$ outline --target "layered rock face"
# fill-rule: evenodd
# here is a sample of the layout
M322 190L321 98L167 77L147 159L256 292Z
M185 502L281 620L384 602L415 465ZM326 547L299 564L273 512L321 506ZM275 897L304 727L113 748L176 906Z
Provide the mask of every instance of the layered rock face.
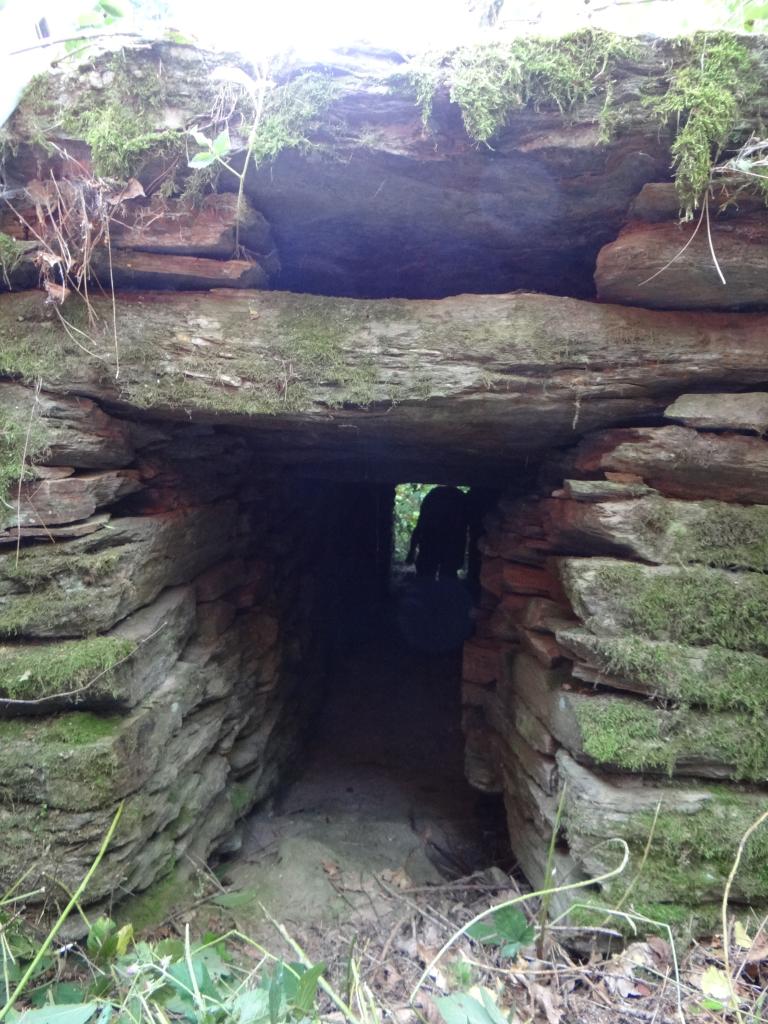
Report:
M464 689L468 776L477 787L504 793L514 852L534 885L543 882L548 847L562 801L554 884L605 876L622 861L616 838L626 842L631 859L623 875L598 881L589 900L612 908L631 885L631 906L655 920L704 928L715 922L721 896L740 838L768 802L768 575L768 490L760 468L768 453L761 420L767 396L763 393L684 395L666 410L669 425L592 433L543 472L540 488L525 497L504 499L489 520L482 544L483 617L477 635L465 648ZM768 904L765 835L751 838L731 893L735 903Z
M236 821L290 773L312 709L318 706L337 602L345 565L370 572L349 526L339 542L338 520L348 517L349 495L343 486L296 483L266 476L242 435L202 426L155 425L115 419L88 399L48 395L5 382L0 388L0 401L6 425L22 412L33 424L40 455L31 475L4 508L0 545L0 824L0 887L7 887L31 864L30 886L57 898L77 885L93 858L120 801L125 804L116 836L85 898L91 903L139 892L179 863L204 862L214 848L233 848Z

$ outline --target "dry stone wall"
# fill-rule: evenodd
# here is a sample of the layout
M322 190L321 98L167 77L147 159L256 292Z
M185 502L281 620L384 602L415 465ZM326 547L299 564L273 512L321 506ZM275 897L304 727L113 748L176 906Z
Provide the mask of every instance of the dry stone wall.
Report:
M504 793L513 850L532 884L541 884L560 800L563 812L555 860L555 884L606 875L622 860L617 838L627 842L631 859L623 874L592 886L588 899L601 906L615 907L634 879L624 910L632 906L655 920L704 929L716 921L723 889L741 835L768 805L768 485L761 468L768 457L768 441L762 435L766 393L683 395L667 410L668 425L600 431L547 466L532 494L504 499L488 520L482 547L483 609L476 636L465 645L463 684L468 777L478 788ZM735 903L765 907L768 901L768 836L758 832L749 842L731 894ZM572 909L571 920L604 921L581 908ZM564 910L582 894L554 902Z
M33 428L36 457L32 475L3 504L0 537L0 833L0 890L31 866L27 889L42 887L55 899L76 886L93 858L120 801L125 805L114 841L85 898L97 902L139 892L180 864L204 861L212 850L236 844L236 822L295 767L297 746L320 696L335 595L328 566L344 557L334 550L334 526L349 496L337 487L264 477L243 435L211 426L130 422L110 415L88 399L40 394L7 382L0 386L0 406L5 424L17 422L20 409Z

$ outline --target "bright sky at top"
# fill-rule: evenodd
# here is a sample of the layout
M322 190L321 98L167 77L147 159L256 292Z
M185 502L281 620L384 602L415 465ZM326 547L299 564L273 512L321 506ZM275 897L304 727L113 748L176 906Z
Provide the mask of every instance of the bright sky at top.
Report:
M469 41L479 34L477 9L482 3L469 0L260 0L148 0L144 3L115 0L135 22L138 8L151 16L162 8L175 28L190 35L203 47L237 50L248 56L292 49L304 54L360 42L411 53L422 50L443 48ZM722 24L726 0L525 0L505 0L499 25L511 32L529 32L552 35L590 25L630 34L645 32L664 36ZM35 43L34 24L45 16L54 36L68 34L80 16L92 8L94 0L0 0L0 53L19 45Z

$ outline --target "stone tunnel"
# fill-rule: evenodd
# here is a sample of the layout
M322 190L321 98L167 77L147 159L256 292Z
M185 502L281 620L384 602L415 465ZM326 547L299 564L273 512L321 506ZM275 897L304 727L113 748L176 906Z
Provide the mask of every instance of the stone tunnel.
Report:
M232 193L210 193L198 205L149 193L154 167L139 174L115 221L108 263L115 290L61 296L49 274L37 289L43 224L61 224L64 185L52 196L45 174L69 183L89 150L76 136L45 157L25 139L8 165L1 228L23 248L0 296L0 402L5 492L0 528L0 884L14 881L34 859L30 884L72 891L92 861L119 804L123 817L87 898L98 905L145 890L182 864L236 848L238 823L295 773L326 690L335 643L357 607L371 605L390 577L393 485L420 480L481 487L497 494L480 538L480 593L453 698L464 731L466 778L478 790L503 796L514 858L532 886L542 884L552 831L557 829L556 879L595 880L590 898L611 905L639 871L632 905L655 920L711 926L739 838L768 801L768 548L768 297L765 274L767 214L753 201L712 218L727 283L721 285L701 247L640 290L695 228L679 224L666 137L632 105L637 76L662 74L652 59L617 68L617 89L635 120L611 141L598 140L594 108L518 110L492 148L479 149L465 137L454 103L439 101L432 136L426 136L412 98L381 86L400 69L371 53L331 66L343 128L323 150L285 151L248 181L247 260L226 258L244 214ZM767 848L759 836L750 841L731 897L760 910L768 905ZM171 90L206 62L197 51L166 47ZM137 49L126 65L140 80L160 55L156 45ZM113 73L97 59L89 83L99 96ZM54 95L70 103L66 74L53 77ZM616 838L627 844L627 875L611 876L621 857ZM31 116L28 98L15 117L20 133ZM91 269L103 287L106 256Z

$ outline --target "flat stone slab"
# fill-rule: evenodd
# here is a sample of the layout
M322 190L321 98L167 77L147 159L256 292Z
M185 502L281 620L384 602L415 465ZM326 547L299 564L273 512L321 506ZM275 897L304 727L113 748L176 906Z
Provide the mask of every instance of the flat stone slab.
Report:
M603 886L606 898L621 896L637 873L650 837L649 857L633 891L633 900L659 903L676 901L693 906L698 902L720 899L742 835L767 805L768 789L763 788L652 781L634 776L619 777L602 774L580 765L562 749L557 755L558 768L566 789L564 820L570 853L591 877L605 873L621 861L622 852L618 844L606 841L617 838L627 841L632 858L623 876ZM766 902L765 866L768 855L768 836L758 831L748 843L746 855L735 878L732 895L737 902Z
M733 503L668 499L656 493L638 499L589 502L551 499L542 503L543 523L554 550L584 554L614 554L660 564L699 563L727 568L768 570L768 505L741 506Z
M92 516L95 512L142 488L139 472L135 470L121 469L95 473L83 473L66 477L28 481L13 489L11 509L2 509L0 516L0 529L4 530L22 527L48 527L85 520Z
M681 396L664 411L665 418L679 421L688 426L703 429L734 430L752 431L763 435L768 429L768 392L750 392L730 394L687 394Z
M697 647L663 641L655 641L636 635L612 637L598 636L586 629L569 626L557 630L556 637L561 646L577 659L596 670L590 678L607 686L673 701L678 704L706 707L716 710L736 709L755 713L768 712L768 659L751 653L733 651L716 645Z
M768 654L768 576L754 572L734 572L702 566L649 566L615 559L595 558L563 558L559 560L561 580L577 616L597 635L609 637L636 634L651 640L671 641L691 646L713 645L764 655Z
M768 218L765 209L725 218L711 216L708 229L694 221L681 223L678 219L664 223L632 222L623 229L616 240L603 247L597 257L595 276L598 298L602 301L659 309L728 309L753 310L765 308L768 303ZM708 233L726 282L721 279L714 264Z
M760 438L734 434L700 433L691 427L670 426L658 428L625 428L606 431L585 437L577 449L575 469L589 474L599 470L627 472L640 475L649 485L667 495L687 499L709 498L732 502L751 502L768 504L768 442Z
M636 698L580 689L563 674L547 670L528 654L520 653L512 659L511 672L516 699L524 702L552 735L578 760L600 765L608 770L657 774L691 775L719 779L746 779L758 781L768 778L768 750L754 732L759 723L753 717L735 712L705 712L686 708L666 709Z
M45 638L86 636L107 631L119 621L151 601L166 587L184 584L230 552L236 521L236 505L230 501L210 506L200 506L156 515L113 519L109 529L59 544L24 548L17 564L14 552L0 553L0 636L31 636Z
M32 643L7 643L0 646L0 707L13 707L31 712L32 708L50 710L61 707L98 708L133 707L163 683L170 669L179 657L195 625L195 602L192 587L178 587L166 590L151 604L134 613L105 635L78 640L50 641Z
M45 465L97 469L101 471L112 468L122 468L132 461L134 453L129 424L108 415L89 398L69 395L54 395L41 391L36 397L33 389L7 381L0 381L0 419L13 424L20 437L19 457L23 451L23 443L28 427L33 445L44 453L40 459Z

